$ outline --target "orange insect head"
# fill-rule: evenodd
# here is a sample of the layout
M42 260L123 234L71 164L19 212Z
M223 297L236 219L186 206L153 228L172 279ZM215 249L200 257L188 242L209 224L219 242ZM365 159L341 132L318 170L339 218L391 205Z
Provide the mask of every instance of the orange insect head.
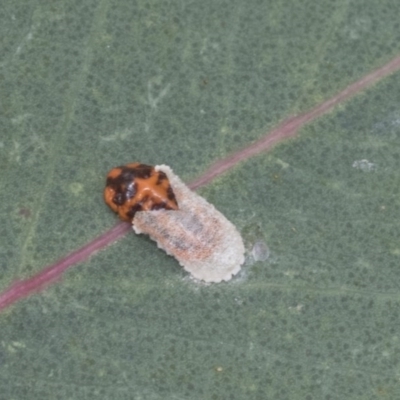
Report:
M108 173L104 193L104 198L107 205L114 211L119 214L121 219L131 222L134 216L137 211L148 211L161 209L174 210L179 209L175 196L167 176L164 172L155 170L154 166L138 163L132 163L114 168Z

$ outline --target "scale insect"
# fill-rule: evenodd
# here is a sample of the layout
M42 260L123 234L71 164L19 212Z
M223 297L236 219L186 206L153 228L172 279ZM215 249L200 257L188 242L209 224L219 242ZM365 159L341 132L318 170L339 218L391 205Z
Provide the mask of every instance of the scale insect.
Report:
M171 168L165 165L153 166L137 163L131 163L111 170L107 176L104 198L106 203L124 220L131 222L134 230L137 234L147 234L168 254L174 256L183 267L187 271L195 278L207 282L218 282L231 280L232 276L238 273L244 261L244 248L243 241L238 231L232 223L210 203L187 187L173 172Z

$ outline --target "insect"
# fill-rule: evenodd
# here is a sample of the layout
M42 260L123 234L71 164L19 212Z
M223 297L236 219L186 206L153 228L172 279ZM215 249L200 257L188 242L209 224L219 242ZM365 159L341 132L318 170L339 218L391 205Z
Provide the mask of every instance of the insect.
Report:
M108 173L104 193L104 198L107 205L113 210L119 214L120 218L126 221L131 221L137 211L147 211L161 209L178 209L178 205L173 191L165 173L161 171L156 171L153 166L137 163L132 163L114 168Z
M194 278L208 282L218 282L230 280L232 276L238 273L244 261L244 248L243 241L239 233L232 223L211 204L188 188L173 172L170 167L163 165L153 167L148 165L137 163L131 163L111 170L107 176L106 187L104 193L105 202L123 219L131 222L134 230L137 234L143 233L147 234L156 241L159 248L165 250L167 254L174 256L178 261Z

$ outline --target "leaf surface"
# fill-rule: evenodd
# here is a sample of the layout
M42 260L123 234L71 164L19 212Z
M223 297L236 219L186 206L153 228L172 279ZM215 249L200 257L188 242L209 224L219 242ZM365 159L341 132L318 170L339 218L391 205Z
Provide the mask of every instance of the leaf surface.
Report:
M175 261L160 250L148 238L131 233L68 272L55 285L8 308L0 315L0 386L5 399L294 399L356 399L399 398L399 254L400 74L394 74L300 130L299 136L241 163L198 191L239 227L249 252L240 276L225 284L205 285L191 280ZM394 1L331 2L215 1L190 2L168 1L4 1L0 18L0 156L2 200L0 206L0 286L5 289L16 280L26 278L93 239L115 224L116 219L102 201L105 174L114 166L136 161L169 165L188 183L195 179L213 163L254 142L284 119L312 108L400 54L398 26L399 4Z

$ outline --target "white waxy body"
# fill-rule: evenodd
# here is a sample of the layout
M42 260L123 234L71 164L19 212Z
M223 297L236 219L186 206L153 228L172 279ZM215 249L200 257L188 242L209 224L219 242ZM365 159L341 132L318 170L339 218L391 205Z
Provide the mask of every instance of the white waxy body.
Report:
M231 280L232 276L238 273L244 261L244 248L243 241L238 231L232 223L211 204L187 187L173 172L167 165L155 166L156 171L162 171L167 175L179 206L179 210L165 210L141 211L136 213L133 220L133 229L138 234L143 233L147 234L156 241L158 246L169 254L175 257L178 261L194 278L208 282L218 282Z

